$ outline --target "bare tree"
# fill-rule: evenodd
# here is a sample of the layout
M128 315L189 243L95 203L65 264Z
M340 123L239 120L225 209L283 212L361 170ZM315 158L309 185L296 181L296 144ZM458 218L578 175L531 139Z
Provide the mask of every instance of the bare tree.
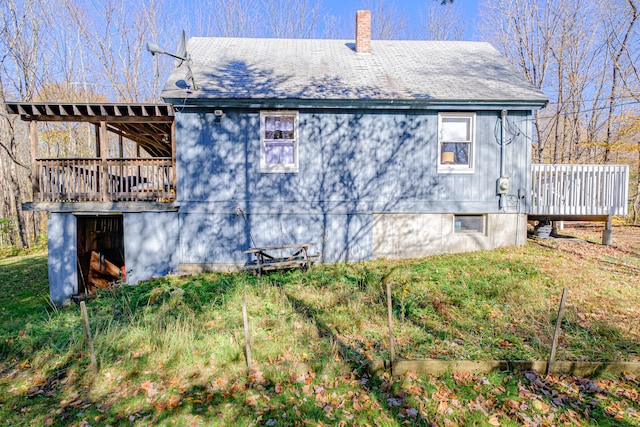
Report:
M428 1L425 12L420 14L421 29L420 34L423 37L432 40L463 40L466 29L466 22L462 17L461 10L458 4L450 5L446 2L436 3Z
M166 18L157 14L163 7L162 0L149 0L142 2L119 0L106 0L100 3L91 3L74 0L0 0L0 100L85 102L113 100L138 102L152 97L151 82L159 81L159 75L151 76L153 62L144 48L145 42L161 32L157 30L159 20ZM29 142L24 124L1 110L0 115L0 183L1 217L16 223L10 229L10 241L17 246L28 246L40 232L39 216L22 212L21 208L24 201L31 199ZM77 155L85 149L75 144L84 138L87 146L93 135L84 125L66 124L41 124L40 143L49 144L48 155ZM97 95L98 91L110 97Z
M606 39L607 51L610 60L611 74L609 96L607 101L608 105L608 114L607 119L604 158L604 162L608 162L613 142L614 123L621 83L621 76L629 73L624 68L625 53L627 53L632 40L634 28L638 21L638 8L634 0L625 0L622 4L618 3L613 6L609 5L605 8L601 8L607 37Z
M340 16L330 13L326 13L322 18L323 29L322 38L329 39L353 39L355 32L355 24L353 20L349 20L350 24L349 25L345 25L344 19Z
M1 15L0 20L0 101L5 102L10 99L31 100L46 79L48 67L47 37L50 29L49 6L38 0L0 0ZM0 148L3 152L2 160L3 165L0 177L5 205L2 214L6 218L16 218L15 237L11 237L11 242L19 247L28 247L39 232L37 217L27 215L22 210L22 204L30 195L30 167L28 147L19 143L22 139L19 134L21 128L13 117L2 111L0 115Z
M192 27L193 33L202 36L237 37L255 37L258 33L258 25L260 21L258 13L260 5L259 0L217 0L213 2L205 0L186 1L184 14L188 16L195 17Z
M81 36L86 47L85 65L92 68L91 83L102 86L110 92L113 100L128 102L139 102L153 97L152 87L157 78L153 73L150 58L146 50L146 42L158 35L158 16L156 11L163 8L161 0L149 0L133 3L127 0L110 0L100 3L89 3L77 0L64 0L65 8L73 27Z
M638 2L633 0L618 0L612 7L602 8L600 12L603 16L607 37L607 49L612 57L610 65L611 73L615 75L615 81L620 84L612 87L609 106L609 111L616 109L623 109L626 104L637 105L640 101L640 75L638 71L640 64L640 55L637 48L639 40L638 27ZM607 143L607 148L611 149L615 148L624 155L628 154L630 163L635 161L637 166L635 173L636 179L632 186L631 206L633 223L636 224L640 219L640 111L635 108L627 111L622 120L615 122L607 122L607 138L617 133L618 139L617 147ZM613 104L619 98L618 105ZM617 92L618 96L612 96Z
M620 135L621 143L619 148L625 153L628 153L631 164L635 161L636 165L635 171L636 181L631 183L631 194L630 198L631 220L636 225L640 220L640 112L637 108L630 111L622 120L620 128Z
M185 4L185 14L194 18L189 22L194 34L205 36L238 37L268 37L291 38L308 38L317 37L320 29L318 24L322 22L320 2L308 0L283 0L279 1L269 0L194 0Z
M552 77L547 87L556 98L552 106L554 113L550 122L549 141L550 145L549 158L554 163L562 163L588 160L593 156L594 150L597 146L601 128L603 85L607 84L601 71L603 67L603 56L602 43L593 29L597 24L589 4L585 2L573 2L553 11L556 26L553 41L550 45Z
M482 34L485 39L495 42L504 55L536 86L542 89L550 98L549 106L535 115L536 144L533 157L537 162L569 163L576 162L625 162L631 164L640 161L640 144L638 140L638 111L630 109L640 101L640 85L638 44L640 40L638 25L640 19L637 0L626 0L565 2L557 0L485 0L481 6L483 21ZM634 209L640 204L640 177L635 184Z
M604 5L597 1L564 2L557 0L486 0L482 5L482 33L485 39L497 42L499 48L527 78L531 83L545 91L550 98L550 105L544 110L536 113L535 124L537 145L534 151L534 159L539 162L610 161L609 151L617 137L615 127L622 112L621 76L629 76L633 67L623 60L629 56L629 45L634 34L637 13L632 0L617 0L617 8L610 1Z
M550 64L550 48L553 41L553 36L558 24L552 11L553 5L544 5L542 1L516 0L511 1L501 0L486 0L481 4L480 15L480 28L483 38L497 44L497 48L508 58L527 79L531 84L538 88L542 88L547 84ZM534 159L540 163L543 159L544 152L547 142L547 112L537 112L533 114L537 147L534 151Z
M400 12L394 4L390 4L383 0L378 1L370 0L366 0L362 5L361 9L367 9L371 11L372 29L372 39L385 40L409 38L418 34L412 34L410 30L408 17L404 13ZM322 20L324 29L322 36L325 38L336 39L340 38L347 39L352 39L355 34L355 16L344 17L330 12L322 16Z
M285 38L311 38L316 36L317 27L320 9L320 3L307 0L283 0L279 1L267 0L261 0L263 16L260 28L262 28L263 35L270 37Z
M409 32L409 20L407 16L396 8L395 4L391 4L384 0L368 0L364 2L364 8L371 10L372 20L372 38L381 40L400 39L408 38Z

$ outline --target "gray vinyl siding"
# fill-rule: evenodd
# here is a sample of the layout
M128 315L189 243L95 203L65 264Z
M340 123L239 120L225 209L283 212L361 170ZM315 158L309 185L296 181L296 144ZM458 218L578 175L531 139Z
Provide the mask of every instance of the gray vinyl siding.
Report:
M152 277L160 277L178 271L179 236L180 232L178 214L173 212L141 212L137 213L123 213L124 229L124 238L127 274L127 283L134 284L142 280L147 280Z
M500 147L496 140L498 112L477 112L476 135L475 174L437 174L437 112L393 113L326 113L300 112L299 159L299 173L260 173L259 111L229 111L217 125L213 114L178 114L178 193L181 203L203 205L200 209L227 210L245 202L254 212L323 212L325 207L345 213L362 211L391 212L448 212L470 211L480 208L485 212L497 212L496 180L499 176ZM512 179L512 189L527 188L527 160L530 138L527 112L510 112L509 118L518 124L523 133L506 147L506 172Z
M77 225L76 218L73 214L57 213L50 213L48 221L48 277L50 285L50 297L52 302L57 305L61 305L69 301L72 295L77 293L78 289L77 248Z
M307 213L293 214L279 213L246 215L246 223L242 216L221 212L209 212L207 213L187 213L181 215L181 232L180 236L182 252L181 262L187 264L210 264L241 265L248 260L243 251L252 246L277 246L294 243L316 243L315 247L310 248L310 254L321 253L321 261L331 262L348 261L360 261L370 259L372 254L372 235L373 217L369 214L350 214L346 215ZM256 242L252 242L249 230Z
M438 149L437 130L439 114L435 111L299 111L299 173L260 173L260 111L225 109L223 118L217 123L212 108L210 112L177 112L177 161L181 259L183 263L240 263L244 261L242 250L253 245L249 233L250 229L258 246L308 242L318 243L326 261L358 260L371 258L373 213L499 213L496 181L500 174L500 147L496 140L500 133L499 123L500 111L476 111L475 173L471 174L437 174ZM528 188L528 171L530 112L509 112L509 119L522 131L506 148L506 175L511 177L511 193L517 194L517 188ZM516 212L515 196L508 198L507 212ZM237 207L247 214L246 219L237 214Z

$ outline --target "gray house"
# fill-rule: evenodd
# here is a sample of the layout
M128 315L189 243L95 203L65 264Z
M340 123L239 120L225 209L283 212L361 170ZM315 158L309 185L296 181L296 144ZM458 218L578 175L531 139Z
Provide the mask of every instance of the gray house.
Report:
M36 121L88 121L96 126L96 158L87 159L40 159L33 153L34 201L24 208L49 211L49 273L52 299L59 303L85 288L90 251L99 252L126 271L128 283L177 272L239 269L249 261L246 248L313 242L322 262L349 262L383 258L423 257L429 254L487 249L525 243L531 184L532 111L544 107L548 98L526 81L487 42L371 41L369 13L358 12L356 42L340 40L193 38L186 45L191 60L174 69L161 94L167 105L7 103L8 110L32 122L32 152L37 152ZM141 149L140 157L130 159L106 150L109 133L135 142Z
M467 251L525 243L529 180L532 110L541 108L548 102L545 95L525 81L489 43L425 41L371 41L369 14L360 12L357 41L217 38L193 38L188 42L193 79L185 66L175 69L161 93L164 100L176 107L177 166L180 227L180 269L194 271L212 268L233 268L247 261L243 250L252 245L248 229L259 246L275 246L298 242L316 242L325 262L358 261L376 258L419 257L435 253ZM247 223L237 215L238 208L246 214Z

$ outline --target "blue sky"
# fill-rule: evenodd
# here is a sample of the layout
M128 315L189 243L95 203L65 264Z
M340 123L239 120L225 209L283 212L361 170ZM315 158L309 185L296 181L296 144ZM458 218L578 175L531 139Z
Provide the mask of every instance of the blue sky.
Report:
M420 15L426 8L427 4L439 3L439 0L385 0L385 6L391 6L408 17L411 21L412 26L417 26L420 21ZM359 9L365 8L367 2L362 0L323 0L323 4L326 10L342 17L353 17L355 20L355 12ZM454 4L461 9L464 19L474 24L467 25L467 39L473 39L476 17L477 19L478 0L455 0ZM370 0L369 4L373 3Z
M346 39L354 36L356 11L362 9L371 9L375 39L376 23L376 10L383 5L386 12L403 18L408 21L408 26L399 34L387 35L392 38L424 39L429 36L421 26L421 21L426 19L428 7L443 8L452 8L461 15L466 40L476 40L475 32L479 0L454 0L453 4L441 5L439 0L307 0L306 6L310 9L319 4L318 19L311 33L302 37ZM168 0L167 5L182 5L178 17L179 23L178 27L187 30L187 36L209 36L222 35L212 26L206 27L212 23L211 17L215 17L220 12L213 8L203 8L203 4L209 4L209 0ZM273 37L271 33L258 26L254 33L233 34L237 36L254 37ZM251 4L257 5L257 14L261 14L261 6L265 7L261 0ZM222 21L228 18L223 12ZM175 7L171 6L170 12L175 12ZM221 24L226 29L226 21ZM292 37L300 37L299 33Z

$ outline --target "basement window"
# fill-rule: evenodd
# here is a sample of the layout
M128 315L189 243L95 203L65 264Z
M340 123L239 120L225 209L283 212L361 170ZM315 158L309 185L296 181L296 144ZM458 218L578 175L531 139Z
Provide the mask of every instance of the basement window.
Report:
M261 172L270 173L298 173L298 111L261 111L261 120L260 127L261 139L260 168Z
M463 215L455 214L454 217L454 233L480 233L484 234L485 230L485 215Z
M439 113L438 120L438 173L474 173L475 127L475 113Z

